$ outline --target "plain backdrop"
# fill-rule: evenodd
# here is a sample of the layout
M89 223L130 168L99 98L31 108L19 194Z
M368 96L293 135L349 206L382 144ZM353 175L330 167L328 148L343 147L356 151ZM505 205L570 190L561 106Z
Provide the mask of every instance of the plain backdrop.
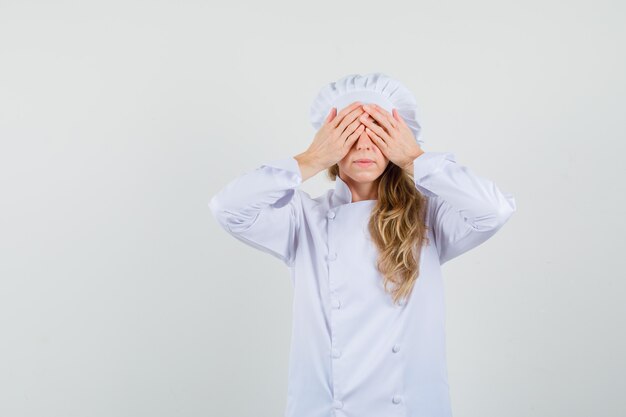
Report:
M282 262L235 240L219 227L207 205L210 197L233 178L270 160L295 155L307 149L315 133L308 118L309 106L322 86L350 73L383 72L402 81L414 94L420 107L425 151L453 151L459 161L516 197L517 213L491 240L444 266L450 392L454 417L617 417L626 415L624 396L626 364L624 170L626 95L626 6L620 1L557 1L351 2L67 1L0 1L0 415L10 417L281 416L285 408L293 286ZM334 186L322 172L301 186L314 197Z

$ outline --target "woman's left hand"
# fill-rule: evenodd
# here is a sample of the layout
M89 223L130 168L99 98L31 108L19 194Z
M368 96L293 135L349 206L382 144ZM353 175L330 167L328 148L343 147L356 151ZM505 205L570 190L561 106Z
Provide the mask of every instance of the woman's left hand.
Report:
M400 167L405 169L411 165L415 159L424 152L419 145L412 131L403 119L398 113L396 109L392 109L393 115L388 112L376 104L371 103L362 106L366 113L361 116L360 120L366 127L366 132L372 140L389 160Z

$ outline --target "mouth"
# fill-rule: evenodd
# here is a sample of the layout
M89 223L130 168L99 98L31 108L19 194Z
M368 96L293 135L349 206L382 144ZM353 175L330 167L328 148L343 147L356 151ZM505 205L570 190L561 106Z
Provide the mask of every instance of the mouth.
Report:
M353 162L356 164L360 167L369 167L375 164L373 160L367 159L359 159Z

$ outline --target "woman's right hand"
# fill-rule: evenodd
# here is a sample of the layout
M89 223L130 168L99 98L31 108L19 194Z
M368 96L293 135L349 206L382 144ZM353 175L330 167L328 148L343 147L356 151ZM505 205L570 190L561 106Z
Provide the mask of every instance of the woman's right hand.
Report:
M336 114L337 110L333 107L323 124L317 132L310 146L302 155L321 170L328 168L341 160L349 151L360 135L363 131L365 127L358 118L365 112L361 106L362 103L357 101L344 108L339 114Z

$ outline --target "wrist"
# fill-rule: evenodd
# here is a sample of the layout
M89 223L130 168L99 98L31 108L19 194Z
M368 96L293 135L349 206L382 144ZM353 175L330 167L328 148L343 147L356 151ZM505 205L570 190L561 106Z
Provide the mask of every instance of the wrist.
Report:
M304 163L321 171L325 168L320 160L320 158L318 158L313 154L312 154L307 151L305 151L293 157L296 159L300 162Z
M319 161L319 160L310 154L304 152L294 156L299 165L302 175L302 180L304 181L309 178L315 175L321 171L325 168Z
M407 172L412 174L414 170L414 163L415 159L416 159L425 152L424 151L420 149L418 153L414 156L412 156L407 164L403 166L403 170L407 171Z

